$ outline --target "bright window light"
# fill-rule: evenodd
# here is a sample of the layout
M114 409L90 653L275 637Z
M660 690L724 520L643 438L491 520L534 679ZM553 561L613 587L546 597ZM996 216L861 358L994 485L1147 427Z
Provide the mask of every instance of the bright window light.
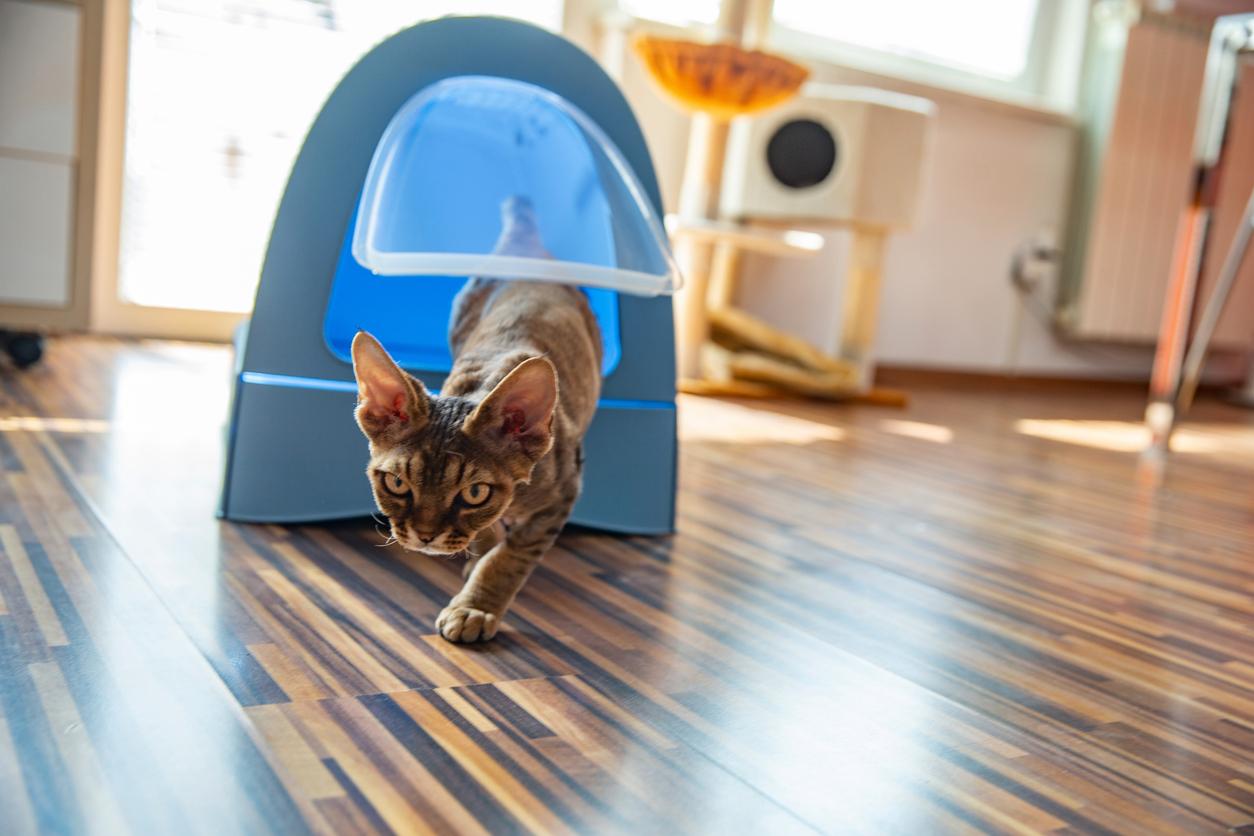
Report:
M1017 79L1026 69L1040 0L875 0L775 0L774 19L778 26L849 45L890 53L947 66L1005 81Z
M712 24L716 22L719 14L720 0L620 0L618 6L624 12L634 17L668 23L680 26L691 24Z
M251 307L274 215L292 165L312 121L340 78L373 46L402 28L445 14L487 14L520 18L555 31L560 28L563 0L431 0L412 3L389 0L133 0L119 286L121 298L137 305L246 313Z

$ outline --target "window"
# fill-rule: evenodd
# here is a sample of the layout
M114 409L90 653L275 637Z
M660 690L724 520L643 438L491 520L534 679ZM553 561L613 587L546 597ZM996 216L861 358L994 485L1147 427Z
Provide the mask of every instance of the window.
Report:
M774 0L770 47L783 53L924 84L1064 111L1073 108L1088 0L824 0ZM718 15L719 0L620 0L619 8L635 17L682 25L715 23Z
M714 24L719 17L720 0L619 0L619 8L628 15L639 18L653 20L678 26L684 26L694 24Z
M777 28L806 33L843 44L881 51L1004 80L1017 79L1026 69L1040 0L881 0L872 4L859 0L775 0L774 19Z
M553 29L561 28L562 0L425 0L419 4L384 0L135 0L132 15L119 272L113 306L120 311L108 329L159 334L176 310L238 314L250 310L276 209L292 165L311 122L338 81L371 47L398 30L427 18L453 13L510 15Z

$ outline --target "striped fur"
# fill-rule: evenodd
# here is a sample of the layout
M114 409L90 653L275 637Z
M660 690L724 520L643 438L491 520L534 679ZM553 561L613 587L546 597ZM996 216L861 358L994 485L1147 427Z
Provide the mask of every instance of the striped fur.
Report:
M583 291L566 285L479 279L470 280L455 302L449 337L455 360L440 397L433 399L420 382L404 372L371 335L359 332L352 346L359 391L356 420L371 443L368 473L378 506L389 522L392 537L407 549L442 555L469 555L465 585L437 618L437 628L449 641L491 640L514 597L562 529L581 490L581 440L594 413L600 389L601 344L598 326ZM500 250L512 252L540 247L535 221L526 202L507 201ZM480 504L470 501L475 490L487 496Z

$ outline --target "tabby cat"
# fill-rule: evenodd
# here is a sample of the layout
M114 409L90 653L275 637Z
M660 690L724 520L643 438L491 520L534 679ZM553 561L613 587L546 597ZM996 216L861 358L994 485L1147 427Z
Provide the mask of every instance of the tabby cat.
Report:
M583 436L596 409L601 381L601 337L586 296L575 286L539 282L473 278L454 302L449 337L454 363L438 398L430 395L421 382L404 372L371 334L358 332L351 351L360 396L354 417L369 441L370 459L367 472L378 507L389 521L392 537L407 549L434 555L468 555L464 584L436 619L436 629L450 642L470 642L491 640L516 594L563 527L580 491ZM529 202L513 197L502 206L503 227L496 253L547 258Z

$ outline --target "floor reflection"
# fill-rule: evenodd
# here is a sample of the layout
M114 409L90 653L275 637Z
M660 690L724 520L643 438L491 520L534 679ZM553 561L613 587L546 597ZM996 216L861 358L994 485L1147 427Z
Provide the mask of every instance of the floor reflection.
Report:
M678 533L653 539L566 531L521 593L498 641L487 647L456 647L434 636L433 618L461 583L456 564L381 546L372 521L283 527L234 525L214 519L229 371L226 349L151 343L54 342L45 377L5 381L0 422L32 413L53 417L0 432L0 832L78 828L276 832L474 831L869 833L999 829L1152 832L1162 820L1197 833L1247 822L1250 750L1236 722L1251 686L1249 619L1250 474L1239 416L1189 427L1208 439L1235 440L1223 457L1173 456L1157 475L1100 446L1123 443L1136 403L1101 417L1093 403L922 394L908 412L684 399ZM1159 801L1147 812L1122 788L1129 774L1153 779Z
M1016 430L1023 434L1051 440L1121 452L1140 452L1149 449L1151 438L1149 430L1143 423L1126 421L1042 419L1020 419L1015 424ZM1245 425L1208 425L1204 427L1181 427L1172 434L1171 451L1179 453L1238 455L1254 459L1254 430Z

